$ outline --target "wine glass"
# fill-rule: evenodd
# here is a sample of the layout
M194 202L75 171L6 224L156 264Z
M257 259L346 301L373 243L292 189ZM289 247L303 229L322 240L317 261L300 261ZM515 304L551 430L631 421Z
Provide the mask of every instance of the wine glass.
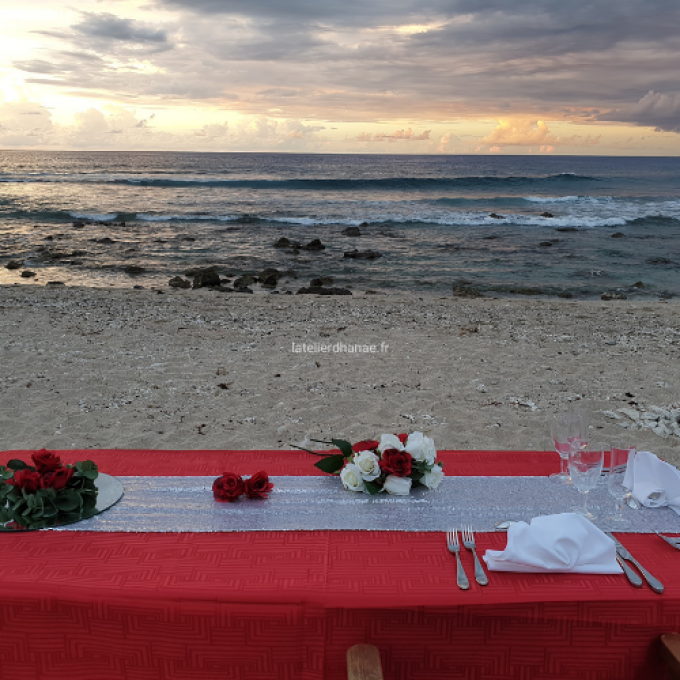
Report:
M586 409L572 405L569 412L570 425L569 426L569 440L571 445L579 448L583 448L587 445L589 432L589 424L588 413Z
M571 481L567 467L569 453L571 446L570 438L572 434L571 429L571 421L569 415L557 415L552 418L550 423L551 429L551 434L556 452L560 455L560 471L550 475L551 480L571 485Z
M629 461L635 456L636 448L627 442L617 442L612 445L610 453L610 468L607 482L609 493L615 498L616 506L615 513L606 517L607 527L613 530L624 530L631 528L631 522L623 516L623 507L632 490L624 485L624 481Z
M582 448L572 445L569 455L569 469L572 481L581 495L581 505L573 511L592 521L596 518L587 508L588 492L596 486L601 474L604 458L604 450L609 446L599 443L591 443Z

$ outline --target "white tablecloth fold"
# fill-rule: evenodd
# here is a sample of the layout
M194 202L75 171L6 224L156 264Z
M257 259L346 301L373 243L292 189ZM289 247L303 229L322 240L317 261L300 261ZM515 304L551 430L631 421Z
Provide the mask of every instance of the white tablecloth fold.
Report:
M674 467L660 459L652 453L647 451L640 451L633 458L629 459L624 484L632 492L632 496L645 506L651 508L655 508L668 506L680 515L680 472Z
M483 557L490 571L554 573L561 572L570 573L617 574L623 572L616 561L616 551L614 542L593 524L582 516L572 513L559 514L535 517L530 524L519 522L509 527L507 545L504 551L487 550Z

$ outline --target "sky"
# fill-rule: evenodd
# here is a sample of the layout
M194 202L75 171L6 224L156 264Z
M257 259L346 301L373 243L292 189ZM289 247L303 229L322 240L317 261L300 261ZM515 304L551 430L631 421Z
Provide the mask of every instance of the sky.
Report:
M346 153L465 154L680 155L680 2L676 0L337 0L79 0L70 4L49 0L0 0L0 149L259 151Z

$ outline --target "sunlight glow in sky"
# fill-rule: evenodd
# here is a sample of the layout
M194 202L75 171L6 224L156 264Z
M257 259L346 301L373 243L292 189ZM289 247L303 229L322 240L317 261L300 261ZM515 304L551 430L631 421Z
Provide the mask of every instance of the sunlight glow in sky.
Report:
M0 148L169 150L483 154L678 155L680 151L680 44L675 33L680 20L678 0L571 0L537 3L527 0L370 0L153 0L81 0L77 5L44 0L21 3L0 0Z

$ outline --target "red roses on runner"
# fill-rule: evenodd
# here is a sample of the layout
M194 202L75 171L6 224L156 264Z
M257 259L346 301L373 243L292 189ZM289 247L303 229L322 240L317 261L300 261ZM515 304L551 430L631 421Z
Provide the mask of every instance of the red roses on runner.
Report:
M234 502L241 496L245 494L249 499L267 498L267 494L272 490L274 485L270 482L268 476L264 471L260 471L245 480L234 473L225 473L214 481L212 488L214 497L218 502Z

